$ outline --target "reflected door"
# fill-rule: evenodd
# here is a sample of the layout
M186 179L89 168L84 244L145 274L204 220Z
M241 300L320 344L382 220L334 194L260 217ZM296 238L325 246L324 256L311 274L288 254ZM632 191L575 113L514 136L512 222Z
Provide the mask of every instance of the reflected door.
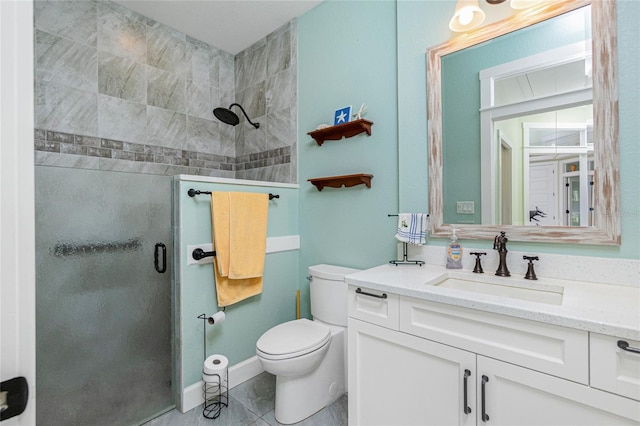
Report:
M526 222L528 225L535 226L557 225L558 220L557 181L557 167L555 163L531 163L529 170L529 216Z
M171 338L171 264L161 275L154 266L155 243L162 242L168 247L167 259L171 259L171 177L36 166L36 318L37 415L37 425L124 425L137 424L174 406L172 386L173 367Z
M566 226L593 226L593 160L589 159L584 155L580 155L579 157L562 163L563 173L564 196L563 209L564 214L563 223Z

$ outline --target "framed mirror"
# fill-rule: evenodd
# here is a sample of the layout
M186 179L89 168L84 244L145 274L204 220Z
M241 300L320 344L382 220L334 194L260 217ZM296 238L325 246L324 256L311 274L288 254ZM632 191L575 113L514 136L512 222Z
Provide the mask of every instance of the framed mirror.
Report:
M461 238L490 240L504 230L512 241L619 245L621 241L619 217L619 160L618 145L616 3L612 1L543 1L540 6L520 12L507 19L459 36L428 50L427 76L428 126L429 210L432 222L431 236L448 237L454 227ZM581 49L579 41L572 40L569 47L562 46L521 59L508 59L498 67L492 66L462 81L475 80L474 95L455 97L447 86L451 72L469 67L444 66L452 57L522 33L532 33L536 27L577 12L582 8L581 17L590 16L591 50L582 47L582 62L553 59L560 51L574 58ZM512 111L530 103L518 98L498 94L499 87L518 85L518 79L527 81L527 87L538 77L540 81L547 81L554 62L561 67L551 74L567 75L569 68L581 67L588 76L587 85L560 90L560 95L547 93L532 99L534 104L551 99L557 109L539 105L520 117ZM538 172L546 162L555 166L556 205L560 219L546 223L532 206L541 201L530 201L529 180L534 183ZM444 113L447 120L460 128L471 129L475 134L466 137L443 131ZM534 56L545 59L547 63L536 67L529 64ZM470 113L451 105L472 103ZM509 133L507 120L521 120L511 126L516 133ZM503 72L504 68L524 70L523 74ZM504 99L507 107L487 103L486 98L492 103ZM486 101L473 103L469 99L481 99L478 91ZM560 122L560 116L571 116L571 120ZM475 187L476 191L469 195L466 186ZM513 135L520 140L519 145L509 138ZM481 86L482 74L489 83ZM451 209L464 215L450 214ZM511 167L521 170L516 175ZM455 180L459 189L450 183ZM450 179L451 172L458 178Z

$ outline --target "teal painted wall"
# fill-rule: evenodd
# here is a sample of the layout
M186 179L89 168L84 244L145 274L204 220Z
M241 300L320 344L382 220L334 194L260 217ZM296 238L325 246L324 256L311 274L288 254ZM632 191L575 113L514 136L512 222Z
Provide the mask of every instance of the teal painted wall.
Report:
M306 268L313 263L332 263L363 268L382 264L395 256L395 221L386 217L387 213L399 211L426 211L428 206L426 95L426 50L452 37L447 25L455 7L455 0L409 1L333 1L329 0L298 19L299 148L301 256L300 261L300 277L306 276ZM640 37L640 2L618 1L620 152L622 246L617 247L513 242L512 250L547 253L640 259L640 172L637 165L640 161L639 125L640 69L637 41ZM351 103L357 108L362 101L369 106L368 118L375 122L372 137L360 136L318 146L305 134L321 123L329 123L335 108ZM360 186L347 189L325 189L320 193L305 180L311 177L329 176L367 171L375 175L371 190ZM490 241L464 240L463 244L470 248L488 248ZM428 244L445 245L445 239L431 239ZM305 282L302 295L309 297Z
M307 267L314 264L326 263L358 268L366 268L385 263L395 257L395 220L386 214L398 212L398 179L396 39L395 3L391 1L327 1L298 19L298 120L299 126L298 137L300 198L300 227L302 236L300 255L300 283L307 272ZM364 117L374 122L371 136L361 135L338 141L327 141L320 147L306 134L322 123L333 124L333 112L344 105L352 105L356 111L363 102L369 107ZM361 185L348 188L325 188L320 192L308 182L308 178L351 174L369 173L374 175L371 188ZM306 281L301 290L305 303L303 314L309 316L308 287Z
M181 389L201 380L203 359L203 321L197 318L201 313L212 314L218 311L214 281L213 263L187 266L188 253L187 246L212 242L210 195L201 195L191 198L187 193L189 187L205 191L232 191L270 193L279 194L280 198L269 201L267 237L275 237L299 234L298 190L293 184L288 187L253 186L181 181L174 183L174 201L177 205L174 221L181 236L179 246L175 247L179 262L181 275L177 279L178 300L177 313L179 368L182 372ZM298 250L266 254L263 291L260 295L252 297L226 308L226 321L214 326L206 325L207 347L207 356L214 353L225 354L232 366L255 355L255 345L259 337L268 329L280 323L295 319L295 298L297 288Z

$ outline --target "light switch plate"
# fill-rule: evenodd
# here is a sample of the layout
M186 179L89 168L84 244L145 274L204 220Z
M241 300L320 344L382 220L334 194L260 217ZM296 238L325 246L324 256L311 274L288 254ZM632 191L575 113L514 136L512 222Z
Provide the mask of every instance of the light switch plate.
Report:
M457 213L460 214L474 214L475 210L474 201L458 201L457 204Z

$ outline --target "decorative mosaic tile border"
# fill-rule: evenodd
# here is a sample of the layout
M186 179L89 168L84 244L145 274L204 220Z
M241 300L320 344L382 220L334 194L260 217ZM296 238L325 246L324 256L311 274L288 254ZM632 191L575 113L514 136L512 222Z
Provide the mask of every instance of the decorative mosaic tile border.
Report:
M233 157L223 156L214 154L134 143L96 137L72 134L40 129L35 129L35 150L39 151L132 161L192 167L204 169L232 171L252 169L291 163L291 150L289 146Z

